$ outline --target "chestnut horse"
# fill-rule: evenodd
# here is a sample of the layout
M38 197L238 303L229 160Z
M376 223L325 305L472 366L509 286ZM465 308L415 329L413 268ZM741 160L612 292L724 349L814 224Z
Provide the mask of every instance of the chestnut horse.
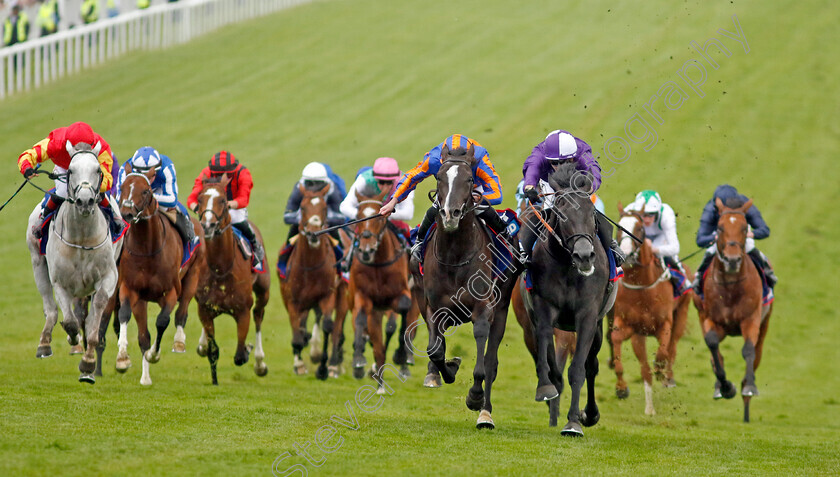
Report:
M241 366L248 362L250 350L245 344L248 333L252 306L256 340L254 373L258 376L265 376L268 372L262 343L261 326L269 298L270 274L252 272L251 257L245 257L238 249L231 223L226 193L229 180L226 174L218 179L203 179L202 190L198 197L198 214L206 245L206 268L201 275L196 295L199 317L203 327L197 353L201 356L207 356L210 364L212 384L218 384L216 366L219 356L219 348L215 339L214 318L223 313L231 315L237 323L237 347L234 357L234 365ZM252 223L257 238L262 244L262 237L258 228Z
M330 366L334 366L337 374L341 355L339 351L343 335L343 320L340 326L334 326L333 314L337 306L341 309L341 301L346 299L346 293L336 269L337 261L333 249L334 245L330 236L315 236L314 233L324 229L327 223L327 202L325 197L328 190L328 185L317 191L310 191L299 185L303 198L300 205L301 217L299 227L300 233L292 239L295 246L288 259L287 266L287 275L285 279L279 273L281 294L288 314L292 331L292 345L294 357L294 370L297 375L307 374L308 369L301 357L301 352L312 336L307 329L307 319L310 310L314 311L316 318L313 334L319 333L318 326L320 322L323 330L322 350L311 349L312 360L320 362L315 376L322 380L328 377L327 361L329 341L332 336L333 350Z
M743 335L744 341L742 352L746 365L745 376L741 383L744 408L744 422L749 422L749 405L751 397L759 395L755 380L755 370L759 367L773 303L763 304L761 274L745 251L748 228L746 213L752 205L752 199L741 205L734 200L726 205L716 198L716 205L720 215L717 232L716 253L708 270L703 289L703 298L695 296L694 303L697 308L705 341L711 353L712 368L716 377L714 398L732 399L736 393L734 385L726 379L722 356L719 350L719 343L727 336Z
M401 366L400 375L404 378L410 375L408 368L408 350L405 340L406 331L417 319L419 311L412 301L408 281L408 254L396 234L389 231L388 220L385 216L358 223L356 227L358 245L355 249L351 267L349 287L353 305L354 345L354 376L358 379L363 378L366 365L364 352L368 337L373 348L375 364L372 375L380 384L377 392L381 394L386 391L382 382L382 374L389 343L396 330L396 323L389 318L384 343L382 333L383 314L387 311L390 318L393 310L401 315L402 321L398 345L393 357L394 363ZM374 197L366 197L356 192L359 203L357 219L363 219L375 215L381 207L384 192Z
M148 364L159 362L161 339L170 322L170 315L176 304L175 322L177 327L173 351L182 351L185 339L183 330L188 316L189 301L195 296L200 270L206 257L203 236L190 261L181 266L184 250L182 240L175 227L159 208L151 187L152 171L146 173L132 172L130 165L126 165L127 174L121 188L121 213L124 219L132 224L126 235L120 263L119 314L120 328L116 369L120 372L125 372L131 364L127 351L127 325L132 313L137 321L139 345L143 354L141 385L152 385ZM156 320L157 334L155 341L150 343L150 336L147 325L147 305L149 301L155 302L162 308ZM200 230L198 222L193 218L192 223L197 235Z
M617 377L616 394L620 400L629 397L629 390L623 376L624 368L621 358L621 346L624 341L631 339L634 352L640 364L645 394L645 415L655 415L652 397L652 375L647 356L646 336L655 336L659 344L654 363L654 373L665 387L674 387L673 369L678 343L686 329L689 300L689 293L673 299L673 287L670 281L670 272L664 261L654 255L650 242L646 240L643 219L639 212L625 212L619 202L620 225L642 240L641 245L622 230L618 228L617 239L627 259L623 265L624 278L620 279L615 304L608 317L610 340L613 350L615 372Z
M504 334L508 310L515 278L522 270L517 259L499 275L495 276L492 258L496 250L474 211L476 207L473 196L474 149L471 145L468 151L458 148L451 152L445 145L441 153L441 166L437 175L437 200L441 205L436 220L437 230L427 241L425 262L422 276L417 263L412 262L411 271L415 279L414 295L426 321L429 335L428 354L430 359L429 370L423 385L434 388L440 375L447 384L453 383L460 364L460 358L446 360L446 329L472 321L477 353L472 385L466 399L468 409L479 411L476 427L493 429L491 391L497 374L499 345Z

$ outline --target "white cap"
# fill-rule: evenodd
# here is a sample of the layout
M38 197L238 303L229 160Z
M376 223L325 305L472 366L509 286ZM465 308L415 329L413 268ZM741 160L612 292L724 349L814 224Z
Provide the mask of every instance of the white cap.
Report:
M311 162L304 167L302 174L302 180L306 180L323 181L325 182L329 180L326 168L323 164L316 162Z

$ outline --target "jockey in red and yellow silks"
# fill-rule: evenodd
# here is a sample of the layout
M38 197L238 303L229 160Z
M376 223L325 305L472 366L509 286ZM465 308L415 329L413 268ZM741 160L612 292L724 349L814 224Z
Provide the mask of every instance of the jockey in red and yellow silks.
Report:
M110 146L101 136L94 132L90 126L83 122L76 122L69 126L55 129L51 131L48 137L38 142L31 148L21 153L18 159L18 166L21 173L28 179L33 175L37 174L35 167L39 164L49 160L55 164L54 173L65 173L70 165L71 158L68 148L72 149L79 144L87 144L95 150L99 148L98 158L102 175L102 181L100 186L101 198L99 206L109 221L112 235L119 235L124 223L121 219L117 221L111 208L107 192L113 185L112 169L114 160ZM67 186L65 181L56 180L55 194L48 194L41 214L42 220L54 212L67 197ZM40 233L42 227L38 227L32 231L37 237Z
M398 183L389 201L381 208L380 213L386 216L392 213L396 204L405 199L416 187L421 181L432 175L436 175L441 166L441 151L445 145L450 150L474 148L474 156L476 160L472 168L475 187L475 192L482 197L481 203L477 204L476 213L496 234L501 234L504 238L507 233L505 224L492 206L502 203L502 191L498 175L489 158L487 150L476 141L460 134L456 134L447 138L424 155L423 160L405 174ZM412 255L421 262L420 251L422 244L429 229L434 222L439 210L439 205L435 202L427 211L419 228L415 244L412 249Z

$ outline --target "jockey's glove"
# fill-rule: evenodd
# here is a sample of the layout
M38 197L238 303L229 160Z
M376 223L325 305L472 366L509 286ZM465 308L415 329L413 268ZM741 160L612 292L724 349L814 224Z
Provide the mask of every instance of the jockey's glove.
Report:
M35 169L31 168L27 168L24 172L23 174L26 180L37 174L37 172Z
M537 203L540 199L539 195L539 191L534 187L524 188L524 193L531 203Z

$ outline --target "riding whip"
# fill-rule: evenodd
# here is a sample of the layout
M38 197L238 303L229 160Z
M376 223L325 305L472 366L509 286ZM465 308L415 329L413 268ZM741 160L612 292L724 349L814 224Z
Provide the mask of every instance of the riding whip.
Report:
M352 225L369 220L383 216L383 214L379 213L368 217L347 222L346 223L334 226L315 232L310 235L317 237L326 233Z
M30 179L25 179L23 183L22 183L11 197L1 206L0 207L0 211L18 194L26 184L29 180ZM35 168L36 171L40 168L41 164L37 164Z
M637 237L631 232L626 229L611 219L605 214L596 209L596 212L602 216L633 239L640 244L644 242Z

